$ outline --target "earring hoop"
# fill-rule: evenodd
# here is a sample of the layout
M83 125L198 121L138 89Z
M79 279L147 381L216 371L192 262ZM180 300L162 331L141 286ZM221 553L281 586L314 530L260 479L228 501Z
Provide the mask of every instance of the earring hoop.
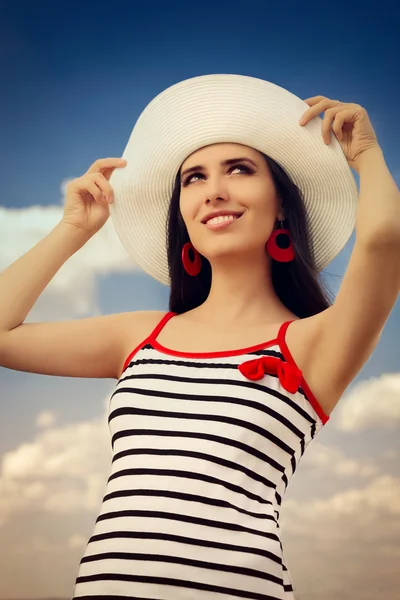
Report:
M194 247L191 242L187 242L182 249L182 255L181 255L183 266L187 274L191 276L197 276L200 272L202 264L200 255ZM190 254L193 254L194 258L191 258Z
M266 248L270 256L278 262L291 262L295 257L293 244L289 229L283 227L283 220L280 223L280 228L275 229L272 233L266 244Z

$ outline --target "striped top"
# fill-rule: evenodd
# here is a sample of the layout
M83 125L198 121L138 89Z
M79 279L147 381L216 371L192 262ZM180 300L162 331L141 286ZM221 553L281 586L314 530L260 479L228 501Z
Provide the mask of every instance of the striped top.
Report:
M164 325L176 313L168 312L155 329L128 357L110 400L108 417L113 453L111 469L99 515L81 561L74 589L74 599L115 599L199 600L244 598L262 600L295 600L281 541L279 519L282 500L290 480L307 446L329 419L312 393L295 363L285 342L285 333L292 320L282 324L276 339L251 347L230 351L207 353L188 353L171 350L159 344L156 338Z

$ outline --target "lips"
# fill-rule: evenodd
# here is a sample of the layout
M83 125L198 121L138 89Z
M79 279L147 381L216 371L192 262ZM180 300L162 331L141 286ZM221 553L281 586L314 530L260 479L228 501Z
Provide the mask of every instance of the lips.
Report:
M232 211L231 212L227 211L217 211L217 212L209 214L204 217L201 222L205 224L210 220L219 216L236 216L234 217L239 218L241 217L243 213Z
M234 223L241 217L237 217L234 215L231 216L234 218L224 219L216 222L212 222L211 223L212 219L210 219L205 223L205 227L211 230L217 231L225 229L231 227L233 227Z
M230 219L226 219L212 223L211 222L214 218L218 218L221 216L214 217L210 217L205 223L205 225L214 225L222 223L227 223L232 222L238 219L239 217L235 215L223 215L226 216L234 217Z

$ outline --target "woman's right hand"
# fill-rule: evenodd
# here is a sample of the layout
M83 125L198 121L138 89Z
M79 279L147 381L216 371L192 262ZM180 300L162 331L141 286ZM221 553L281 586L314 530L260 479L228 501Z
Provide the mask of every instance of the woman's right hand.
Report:
M66 194L64 210L62 221L73 225L82 230L90 237L99 231L110 217L109 203L113 201L113 190L109 180L115 168L121 168L126 166L126 160L119 158L97 159L84 175L69 182L66 187Z

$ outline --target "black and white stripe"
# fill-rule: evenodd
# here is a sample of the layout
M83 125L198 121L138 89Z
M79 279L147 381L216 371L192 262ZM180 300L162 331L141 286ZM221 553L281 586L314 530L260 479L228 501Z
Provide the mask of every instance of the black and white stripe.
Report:
M246 354L231 356L185 358L161 352L148 343L136 352L122 374L110 399L109 422L113 452L112 466L100 512L80 565L74 591L74 599L120 599L197 600L240 598L263 600L294 600L293 590L280 539L279 517L282 500L289 482L307 446L324 424L301 388L294 394L287 393L276 375L267 375L260 381L248 381L237 368L241 363L265 354L284 358L278 345Z

